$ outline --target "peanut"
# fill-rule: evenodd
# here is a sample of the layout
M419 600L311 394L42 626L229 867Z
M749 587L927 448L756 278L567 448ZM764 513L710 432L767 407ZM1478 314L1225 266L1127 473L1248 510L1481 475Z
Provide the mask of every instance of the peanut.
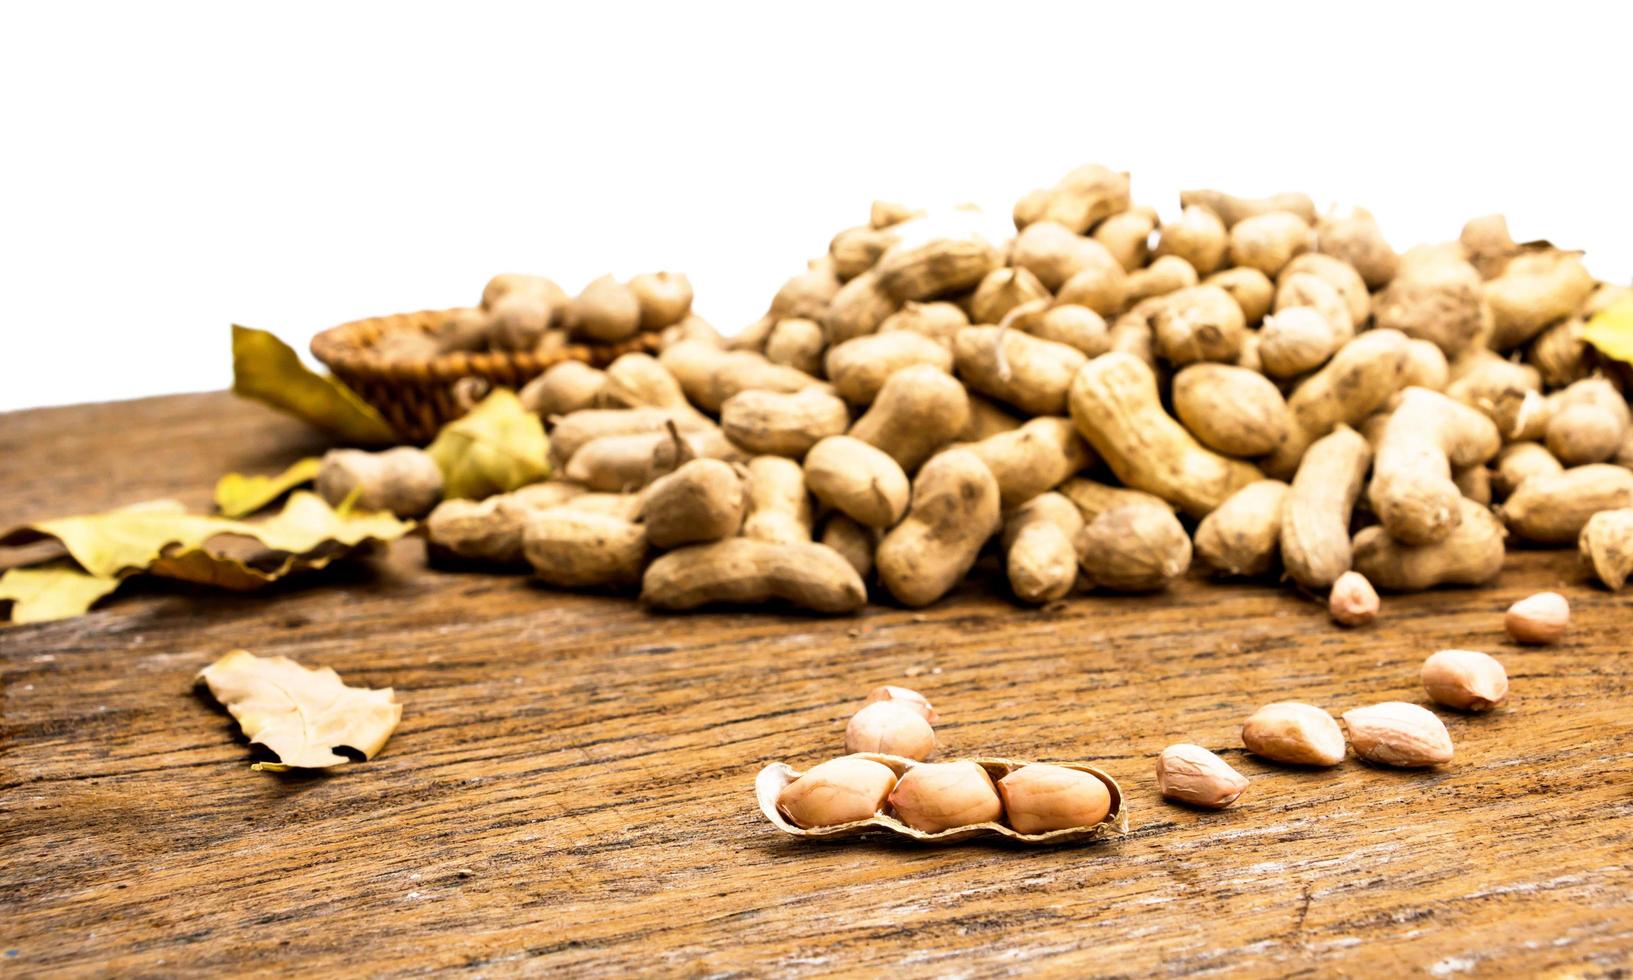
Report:
M1017 322L1016 326L1033 336L1071 347L1092 358L1110 349L1109 331L1105 321L1100 315L1087 307L1074 304L1065 304L1052 307Z
M818 539L820 543L841 555L856 571L859 576L865 580L873 572L874 556L880 534L879 530L859 523L845 514L836 512L826 518Z
M835 294L822 315L821 320L828 344L834 346L854 338L875 332L886 319L900 308L900 302L886 291L876 270L869 270L849 280Z
M1273 211L1251 216L1229 226L1229 256L1232 265L1255 268L1273 279L1296 256L1308 250L1312 233L1309 223L1302 216L1286 211Z
M1249 267L1236 267L1217 272L1204 279L1202 284L1219 287L1229 293L1242 312L1247 326L1259 325L1271 308L1275 291L1274 285L1264 273Z
M1126 278L1124 292L1124 305L1133 306L1145 300L1162 297L1199 284L1199 276L1189 263L1175 255L1158 257L1147 267L1129 274ZM1102 314L1118 312L1118 309L1102 309L1092 301L1095 297L1083 290L1083 284L1077 282L1077 276L1062 287L1057 296L1059 302L1074 302L1089 306Z
M1228 292L1218 286L1198 285L1169 293L1156 309L1152 324L1158 352L1172 364L1181 365L1202 361L1233 362L1239 354L1246 332L1245 320L1241 309Z
M1047 292L1058 291L1064 283L1085 269L1119 267L1117 260L1100 242L1077 234L1055 222L1041 221L1029 225L1017 235L1011 248L1010 264L1031 273Z
M657 359L642 353L629 353L619 357L608 366L597 397L601 404L614 408L657 408L665 410L677 419L684 418L700 424L708 422L706 417L691 405L678 381Z
M843 286L835 272L831 261L825 259L813 263L803 272L787 280L774 297L769 308L768 315L775 320L790 318L820 319L831 301Z
M1334 621L1343 626L1356 626L1365 625L1375 619L1380 607L1379 597L1369 581L1358 572L1348 571L1338 577L1329 594L1328 604L1329 614Z
M1371 316L1371 297L1366 283L1355 267L1345 260L1317 251L1310 251L1295 257L1282 269L1278 284L1286 286L1290 277L1308 274L1323 280L1338 293L1349 315L1349 322L1353 329L1360 329Z
M1535 442L1515 442L1504 446L1497 456L1493 482L1495 491L1499 496L1506 497L1514 493L1523 482L1533 476L1558 474L1564 469L1561 463L1543 446Z
M1148 207L1133 207L1127 210L1111 215L1095 226L1091 236L1109 251L1126 271L1132 272L1146 265L1150 255L1148 242L1158 223L1156 211Z
M798 392L786 393L758 390L742 391L727 399L721 408L721 426L728 439L750 452L783 456L799 459L818 441L828 436L841 434L849 427L850 415L845 402L821 389L808 388Z
M1436 344L1420 339L1409 340L1407 351L1407 361L1404 381L1405 385L1425 388L1436 391L1443 391L1449 383L1449 364L1444 354Z
M1450 761L1454 753L1452 742L1443 722L1431 712L1417 705L1404 702L1385 702L1344 712L1342 717L1348 730L1349 740L1357 756L1370 762L1398 767L1412 768L1433 766Z
M961 308L954 304L945 302L916 303L908 302L881 322L877 331L881 334L901 331L924 335L950 351L954 336L959 329L970 324L968 318Z
M900 777L889 796L889 803L896 817L907 826L929 833L996 821L1003 816L1003 806L996 787L987 771L975 762L957 761L913 766Z
M1188 570L1192 555L1192 544L1176 517L1167 508L1137 505L1114 508L1099 515L1085 526L1076 541L1080 567L1088 585L1120 592L1143 592L1161 589Z
M948 348L927 336L907 330L895 330L853 338L829 349L826 356L826 374L840 396L852 405L865 406L873 402L889 376L904 368L924 363L950 374L953 368L953 356Z
M1461 710L1480 712L1491 710L1506 699L1509 687L1507 675L1500 662L1482 652L1454 649L1440 650L1425 660L1421 670L1421 681L1427 693L1436 703Z
M880 287L897 301L923 301L949 295L976 286L988 274L1001 266L1001 258L997 249L982 237L973 234L957 237L937 238L915 245L905 241L891 248L880 259L875 269Z
M1119 265L1096 263L1080 270L1064 282L1056 292L1055 300L1059 304L1068 304L1084 306L1103 316L1112 316L1122 311L1127 304L1132 286L1132 273L1126 273ZM1184 267L1178 268L1171 264L1164 266L1163 278L1142 280L1147 288L1165 287L1162 292L1195 283L1194 272L1176 258L1169 261ZM1183 280L1185 272L1191 272L1190 282L1179 281L1177 285L1171 285L1177 280ZM1143 275L1147 270L1137 270Z
M316 480L316 490L331 506L338 507L350 498L357 509L368 511L388 511L401 517L418 517L426 514L441 501L444 489L443 473L431 456L418 448L402 446L375 453L352 449L330 450L323 458Z
M778 808L794 825L804 828L836 826L867 819L881 811L897 782L895 773L884 764L863 758L842 757L819 764L783 788L777 799Z
M1483 279L1489 280L1500 275L1512 257L1520 252L1520 246L1513 241L1505 217L1500 214L1491 214L1474 218L1465 223L1459 237L1464 257L1478 270Z
M529 411L546 418L573 413L594 406L605 382L605 373L578 360L567 360L554 365L523 387L519 393L520 401Z
M1356 269L1369 289L1378 290L1388 285L1398 270L1399 258L1384 238L1373 216L1365 210L1355 209L1346 215L1330 215L1321 219L1317 226L1317 250L1343 260Z
M817 499L867 527L886 528L894 526L906 513L911 491L907 476L892 457L871 445L849 436L830 436L817 443L804 458L804 474L807 487Z
M640 581L648 547L645 527L619 517L564 506L536 511L527 517L522 536L523 554L538 578L551 586L572 589L623 589Z
M1201 445L1162 409L1153 370L1134 356L1115 351L1097 357L1078 372L1069 390L1070 415L1082 436L1128 487L1144 490L1177 504L1191 516L1201 518L1241 487L1262 477L1255 466L1215 454Z
M641 515L649 542L654 548L667 549L683 544L716 540L736 534L744 519L746 498L743 481L731 465L714 459L696 459L683 464L673 472L654 481L642 496Z
M1530 343L1526 355L1526 361L1537 369L1545 385L1551 388L1563 387L1588 376L1592 368L1593 356L1585 339L1586 320L1581 316L1573 316L1543 329Z
M713 423L696 414L676 414L664 408L645 407L613 409L581 409L554 419L550 433L551 454L557 461L569 461L583 447L599 439L615 436L664 434L672 423L685 435L715 430Z
M1300 702L1275 702L1259 709L1244 722L1241 735L1244 745L1253 753L1274 761L1297 765L1332 766L1342 762L1346 754L1345 736L1332 716L1320 708Z
M1433 342L1451 359L1470 346L1483 330L1486 313L1483 303L1481 278L1475 268L1459 258L1405 263L1387 287L1374 298L1373 311L1377 328L1397 330L1408 336Z
M1026 303L1049 299L1050 293L1036 277L1025 268L1007 267L993 270L984 277L969 298L970 317L975 323L998 324L1013 309Z
M1505 629L1517 643L1538 645L1552 645L1561 639L1569 625L1570 607L1564 596L1554 592L1540 592L1517 601L1507 609L1504 619Z
M1283 504L1281 523L1281 553L1289 575L1302 586L1314 589L1329 587L1351 567L1352 551L1348 528L1352 511L1371 459L1371 451L1365 439L1345 425L1316 441L1305 455Z
M1257 576L1269 572L1275 566L1281 535L1283 506L1289 487L1281 481L1262 480L1248 484L1229 497L1201 521L1196 530L1194 545L1196 555L1216 572L1230 576Z
M1546 445L1555 457L1566 466L1604 462L1613 458L1633 423L1627 402L1614 384L1607 379L1594 377L1577 381L1550 397L1551 410L1545 430Z
M1161 498L1143 491L1109 485L1085 478L1074 477L1061 484L1057 489L1077 507L1086 521L1092 521L1101 514L1120 506L1152 506L1173 510L1173 506Z
M934 452L960 434L970 419L970 400L963 386L946 373L930 365L915 365L895 372L885 382L868 411L855 421L849 435L880 449L895 459L905 472L912 473Z
M1356 425L1385 404L1404 382L1407 355L1407 338L1396 330L1378 329L1364 332L1339 350L1325 366L1299 384L1287 400L1293 423L1287 439L1263 462L1267 473L1280 477L1296 471L1299 460L1311 443L1341 424Z
M1624 508L1601 511L1593 515L1584 526L1579 538L1579 549L1584 561L1600 581L1611 591L1620 590L1633 572L1633 508Z
M1217 270L1224 259L1228 241L1228 235L1225 225L1215 213L1204 207L1193 205L1184 207L1179 220L1162 226L1155 252L1155 256L1175 255L1187 261L1200 276L1207 276Z
M1038 495L1015 509L1006 520L1003 535L1008 580L1016 597L1030 604L1041 604L1062 598L1070 592L1076 580L1078 565L1075 541L1084 524L1083 516L1068 499L1059 494L1051 492Z
M1500 515L1509 532L1526 541L1559 545L1578 539L1591 517L1601 511L1633 507L1633 472L1612 464L1590 464L1566 469L1554 475L1536 475L1525 480L1509 497L1500 509Z
M1097 164L1090 164L1072 170L1052 187L1034 192L1015 207L1015 222L1019 230L1036 221L1053 221L1078 234L1085 233L1106 218L1129 208L1129 174L1114 171Z
M803 470L799 464L783 457L763 455L753 458L747 465L747 511L742 524L742 533L744 537L780 544L810 543L813 533L813 522L810 501L806 491Z
M1509 350L1529 340L1549 324L1572 314L1588 299L1596 284L1576 253L1545 249L1522 252L1508 261L1501 274L1485 282L1483 293L1495 323L1490 346L1499 351Z
M1380 588L1397 591L1421 591L1441 584L1480 585L1493 581L1502 571L1504 553L1502 525L1488 509L1461 497L1458 501L1461 518L1451 534L1440 542L1418 546L1405 545L1394 540L1380 527L1366 527L1356 535L1352 544L1354 567Z
M814 542L780 543L743 537L679 548L658 558L649 565L642 580L641 600L649 606L669 610L686 610L713 604L758 604L780 600L797 607L821 613L851 613L866 604L867 590L856 570L836 551Z
M1288 307L1264 319L1258 337L1258 355L1265 374L1278 379L1289 379L1318 368L1329 359L1338 346L1338 337L1329 321L1315 307Z
M960 330L955 337L953 352L958 374L972 389L1010 404L1032 415L1063 415L1073 376L1088 359L1074 348L996 326L970 326Z
M1187 743L1179 743L1166 747L1158 758L1156 769L1159 792L1166 799L1206 809L1224 809L1236 801L1249 785L1249 781L1216 754L1200 746Z
M641 330L660 330L679 323L689 315L694 296L692 284L684 274L664 271L638 275L630 280L627 288L635 297L639 311L639 325Z
M1194 363L1178 372L1173 379L1172 400L1177 417L1204 446L1227 455L1247 457L1263 455L1273 451L1288 435L1290 420L1286 402L1273 383L1260 374L1244 368L1214 363Z
M974 563L983 544L997 528L1000 517L999 493L996 481L979 457L966 450L950 449L927 462L914 480L911 503L907 516L882 539L875 556L881 580L889 592L904 605L918 607L934 602L956 586Z
M852 717L846 727L844 741L848 753L881 753L923 761L935 751L934 731L922 711L893 700L883 700L867 704Z
M1283 271L1273 301L1273 310L1277 312L1298 307L1308 307L1320 313L1331 329L1334 347L1342 346L1355 336L1355 319L1341 292L1325 279L1312 273Z
M1076 769L1040 763L1029 763L1007 774L996 783L1008 823L1021 834L1038 834L1052 831L1093 826L1105 820L1111 809L1111 798L1107 786L1093 774Z
M1056 487L1091 462L1089 451L1070 421L1064 418L1040 416L1015 429L995 434L985 439L961 446L980 457L997 481L1003 506L1009 509Z
M910 219L923 216L923 212L913 209L906 205L895 202L875 200L870 207L870 225L875 228L885 228L902 223Z
M774 364L790 367L813 376L822 370L827 341L822 326L814 320L803 318L785 318L777 322L768 335L764 351L767 360Z
M1309 195L1297 192L1284 192L1260 198L1246 198L1215 190L1190 190L1180 193L1181 206L1185 207L1198 206L1213 211L1228 228L1252 217L1274 212L1291 212L1307 224L1315 222L1317 212Z
M630 338L640 329L642 311L638 297L632 289L609 276L603 276L590 282L573 301L571 307L571 328L574 335L593 342L613 343Z
M899 236L887 230L875 228L871 225L842 230L832 240L829 247L829 253L835 273L843 280L849 280L871 269L885 252L899 240Z
M711 428L693 432L652 432L605 436L593 440L575 452L562 471L566 478L598 491L618 493L641 488L692 458L700 457L737 461L743 454L716 430Z
M923 694L911 689L890 685L882 685L869 692L866 702L871 703L886 701L906 705L918 713L933 726L938 720L937 714L929 700Z
M1420 388L1407 388L1403 393L1377 447L1373 478L1369 488L1370 503L1389 535L1404 545L1422 545L1446 539L1461 518L1457 502L1463 497L1452 478L1453 467L1467 467L1485 463L1501 448L1501 438L1494 423L1484 415L1440 393Z

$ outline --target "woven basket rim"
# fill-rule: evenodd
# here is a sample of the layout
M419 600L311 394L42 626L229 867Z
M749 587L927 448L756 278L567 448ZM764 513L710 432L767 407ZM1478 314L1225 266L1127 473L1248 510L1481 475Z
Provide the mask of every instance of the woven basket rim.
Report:
M567 345L542 355L532 351L500 351L450 352L423 359L385 361L369 356L369 350L380 337L390 332L415 329L427 332L451 315L469 308L458 307L367 317L325 329L313 338L309 347L314 357L337 373L364 380L392 383L451 383L467 376L517 372L535 375L565 359L593 361L598 353L609 353L616 348L598 349L584 344Z

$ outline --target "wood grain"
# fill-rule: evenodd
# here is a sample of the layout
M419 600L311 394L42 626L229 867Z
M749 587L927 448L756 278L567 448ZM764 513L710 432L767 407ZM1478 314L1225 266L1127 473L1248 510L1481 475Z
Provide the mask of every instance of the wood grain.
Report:
M748 612L663 617L620 598L553 594L519 579L429 570L413 540L381 559L259 596L224 595L177 586L126 586L104 610L66 622L0 629L0 965L9 973L412 972L809 975L888 970L911 975L1284 973L1625 975L1633 958L1633 669L1627 652L1633 602L1589 587L1567 552L1516 552L1497 587L1389 599L1376 626L1348 633L1328 625L1321 607L1285 589L1188 581L1161 597L1081 597L1045 610L1020 609L1002 596L991 567L956 597L922 613L881 606L844 620ZM1062 849L983 844L937 849L887 841L813 844L776 833L754 807L753 774L770 760L805 766L840 752L842 724L873 685L913 685L937 703L943 754L1092 760L1122 782L1134 829L1125 839ZM170 495L200 506L225 469L273 470L318 447L306 430L219 394L0 415L0 525ZM1236 737L1241 718L1266 701L1296 697L1338 710L1382 699L1423 700L1415 678L1423 656L1446 645L1486 649L1507 663L1512 702L1488 717L1447 716L1458 758L1433 773L1401 773L1350 762L1330 771L1287 771L1245 756ZM379 758L326 776L258 775L231 720L191 686L196 670L234 646L335 667L349 683L396 687L405 706L402 725ZM1218 749L1254 781L1236 808L1211 815L1161 804L1150 773L1158 750L1181 739ZM1504 640L1500 611L1515 598L1548 586L1574 601L1574 629L1557 648L1521 650Z

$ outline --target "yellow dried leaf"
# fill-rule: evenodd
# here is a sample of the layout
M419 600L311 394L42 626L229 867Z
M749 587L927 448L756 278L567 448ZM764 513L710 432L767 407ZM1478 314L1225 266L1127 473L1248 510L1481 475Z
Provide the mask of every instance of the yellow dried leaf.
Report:
M321 458L309 457L298 461L277 475L267 476L229 473L221 477L214 490L214 501L217 509L224 517L242 517L259 511L295 488L314 481L321 467Z
M97 577L116 577L145 569L168 545L200 542L238 523L211 516L187 514L182 504L172 501L155 501L105 513L47 520L10 531L0 539L0 544L25 544L44 538L56 538L81 568Z
M232 390L239 395L257 400L302 419L351 443L366 445L382 445L399 442L394 429L375 409L335 378L315 373L306 367L290 347L268 332L232 325L232 338L234 378Z
M96 602L116 589L120 579L91 575L65 562L55 562L50 564L28 568L13 568L0 575L0 603L11 601L10 619L16 623L46 622L84 614Z
M1606 356L1633 365L1633 298L1624 298L1602 310L1590 319L1583 333L1583 338Z
M38 522L0 536L0 544L25 544L46 538L56 538L79 566L95 577L110 578L141 572L239 590L255 589L297 571L321 568L363 546L404 537L414 526L388 513L353 512L349 508L333 509L317 494L297 490L279 514L259 522L244 522L216 516L186 514L175 502L163 501L101 514Z
M326 768L354 761L338 751L344 749L370 760L380 751L401 720L401 705L395 701L392 689L348 688L332 668L309 669L285 657L260 658L244 650L233 650L199 673L198 678L238 722L251 743L264 746L276 756L277 763L257 763L252 769L278 771L290 768Z
M540 418L527 410L514 393L507 389L497 389L463 417L444 426L427 450L444 473L446 498L481 499L546 479L550 473L548 458L549 444Z

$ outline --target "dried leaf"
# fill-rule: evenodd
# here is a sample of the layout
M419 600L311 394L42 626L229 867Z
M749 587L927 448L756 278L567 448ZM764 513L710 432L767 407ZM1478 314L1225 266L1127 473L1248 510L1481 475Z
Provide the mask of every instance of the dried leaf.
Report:
M1583 333L1583 339L1591 344L1606 356L1633 365L1633 298L1624 298L1602 310L1591 318Z
M260 658L244 650L233 650L199 673L198 678L238 722L251 743L264 746L278 758L277 763L258 763L251 768L277 772L292 768L326 768L353 761L337 751L344 748L369 760L380 751L400 721L402 707L394 699L393 689L348 688L332 668L309 669L285 657Z
M84 614L96 602L116 589L121 581L117 578L91 575L64 561L35 567L10 569L0 576L0 603L11 601L10 619L16 623L46 622Z
M43 538L56 538L82 569L97 577L116 577L146 569L169 544L197 543L238 524L218 517L188 514L181 503L165 500L145 503L100 514L47 520L12 530L0 538L0 544L27 544Z
M321 458L309 457L300 460L275 476L247 476L236 473L229 473L221 477L214 490L214 500L218 511L226 517L242 517L259 511L295 488L314 481L321 467Z
M371 406L335 378L315 373L306 367L292 349L270 333L234 325L232 331L234 379L233 392L257 400L302 419L350 443L372 445L396 443L399 439L390 424Z
M323 567L367 544L396 540L414 527L388 513L356 513L347 508L333 509L318 495L298 490L275 517L254 523L213 516L188 514L174 501L161 501L101 514L45 521L14 530L0 538L0 544L24 544L43 538L57 538L83 570L102 579L142 572L237 590L255 589L295 572Z
M463 417L447 424L427 450L444 473L446 498L481 499L546 479L550 473L548 458L549 444L540 418L527 410L515 394L507 389L497 389Z

